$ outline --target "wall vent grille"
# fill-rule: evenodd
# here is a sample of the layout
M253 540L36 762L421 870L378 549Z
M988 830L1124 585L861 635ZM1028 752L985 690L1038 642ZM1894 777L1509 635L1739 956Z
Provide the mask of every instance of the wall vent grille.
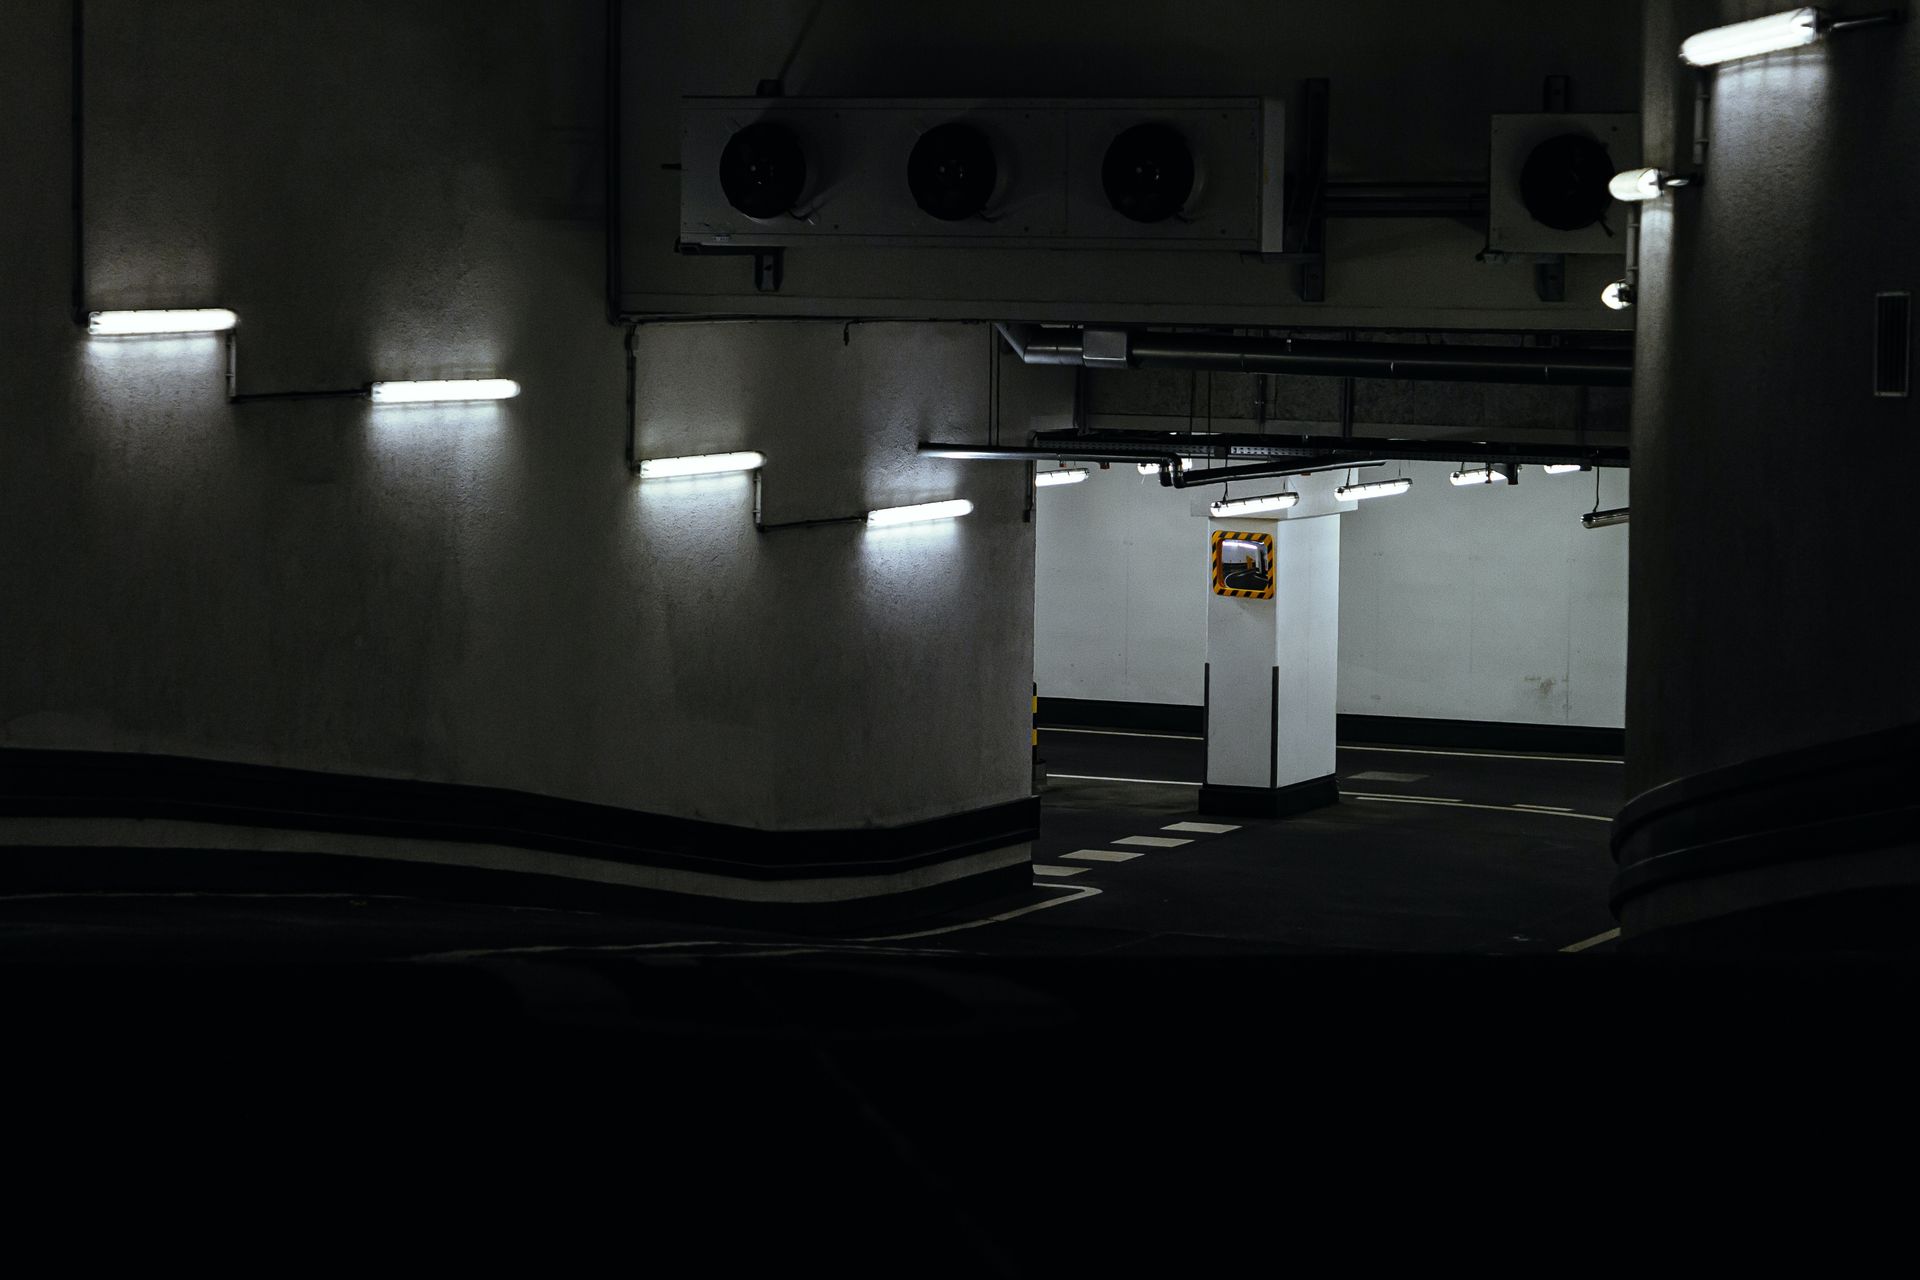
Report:
M1903 292L1880 292L1875 299L1875 332L1874 395L1884 397L1907 397L1910 393L1911 337L1911 293Z

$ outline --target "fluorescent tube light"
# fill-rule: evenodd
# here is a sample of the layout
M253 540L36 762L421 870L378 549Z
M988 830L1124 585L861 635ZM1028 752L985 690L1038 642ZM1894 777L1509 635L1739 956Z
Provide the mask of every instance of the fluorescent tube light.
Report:
M868 513L866 520L870 527L887 526L959 518L973 511L973 504L968 500L960 499L876 510Z
M1215 518L1233 515L1245 515L1268 511L1284 510L1292 507L1298 503L1300 496L1292 491L1240 499L1214 501L1210 506L1210 514Z
M195 309L96 311L88 314L88 334L99 336L164 335L221 332L234 329L238 316L231 310L219 308Z
M1822 36L1823 16L1818 8L1805 7L1712 29L1688 37L1680 46L1680 58L1691 65L1706 66L1812 44Z
M754 470L764 465L765 459L760 452L742 451L716 454L642 460L639 469L641 479L650 479L711 475Z
M1610 180L1609 191L1616 200L1631 202L1647 201L1658 198L1665 190L1665 175L1656 168L1639 168L1618 173Z
M1137 468L1140 475L1147 476L1157 476L1164 464L1160 461L1138 463ZM1194 469L1195 461L1190 458L1179 458L1174 461L1175 470L1184 471Z
M1589 469L1585 464L1573 463L1549 463L1542 467L1543 472L1548 475L1568 474L1583 471Z
M1582 525L1590 529L1619 525L1628 523L1629 508L1619 508L1588 513L1582 516Z
M1625 279L1609 283L1603 290L1601 301L1610 309L1623 310L1633 306L1632 288Z
M1410 478L1396 478L1341 486L1334 491L1338 500L1361 500L1404 493L1410 490L1412 482Z
M1456 486L1465 486L1479 484L1502 484L1507 482L1508 477L1504 472L1489 466L1487 467L1458 470L1450 474L1450 482Z
M368 396L376 403L405 403L496 400L518 396L520 385L514 380L492 378L418 381L385 381L371 383Z
M1035 482L1037 487L1045 487L1078 483L1088 478L1089 473L1086 468L1064 468L1053 470L1036 473Z

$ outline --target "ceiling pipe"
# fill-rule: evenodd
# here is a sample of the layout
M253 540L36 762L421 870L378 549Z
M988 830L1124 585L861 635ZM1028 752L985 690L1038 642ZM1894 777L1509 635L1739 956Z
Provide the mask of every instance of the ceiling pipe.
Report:
M996 322L994 328L1024 363L1032 365L1081 365L1083 352L1081 334L1078 329L1043 328L1032 325L1012 325Z
M1170 478L1172 486L1181 488L1242 480L1310 475L1317 472L1369 468L1385 465L1381 459L1336 454L1323 456L1273 460L1242 465L1173 472Z
M1034 437L1037 447L1080 459L1104 451L1127 452L1138 458L1175 452L1186 457L1205 456L1227 463L1249 463L1264 457L1304 469L1331 469L1356 460L1437 461L1541 465L1551 463L1576 463L1591 467L1621 468L1630 465L1629 446L1586 442L1570 443L1328 436L1280 436L1243 433L1218 433L1201 437L1171 433L1113 430L1094 432L1041 432Z
M1631 383L1631 353L1624 349L1462 346L1151 332L995 324L1020 359L1031 364L1080 364L1106 368L1177 368L1318 376L1602 386L1625 386Z

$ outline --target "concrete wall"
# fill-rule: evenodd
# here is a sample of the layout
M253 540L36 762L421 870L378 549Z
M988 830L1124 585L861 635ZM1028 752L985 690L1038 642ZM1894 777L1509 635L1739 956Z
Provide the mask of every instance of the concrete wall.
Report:
M1637 4L1626 0L1460 0L1425 6L1398 0L1208 0L1179 6L1159 0L980 0L966 5L833 0L807 28L814 0L626 1L623 306L633 312L870 314L1196 323L1630 328L1632 318L1603 308L1598 293L1619 272L1619 254L1574 256L1567 265L1567 302L1541 303L1528 265L1476 263L1486 229L1447 219L1334 220L1327 227L1329 262L1325 302L1297 302L1291 266L1208 252L1059 253L964 250L795 248L786 255L786 281L778 295L753 292L745 259L685 257L671 251L679 223L679 178L661 167L680 161L678 102L683 95L748 95L788 64L785 89L790 96L1071 97L1292 96L1306 77L1330 79L1329 174L1334 181L1447 181L1485 178L1492 113L1540 111L1545 76L1570 75L1575 111L1633 112L1639 94Z
M1339 711L1343 713L1614 727L1621 725L1625 675L1627 527L1588 531L1577 520L1595 501L1592 475L1548 477L1529 467L1516 489L1455 490L1446 464L1408 464L1415 485L1408 494L1365 502L1341 520ZM1191 515L1187 498L1117 465L1084 484L1041 491L1036 580L1036 670L1041 696L1199 705L1206 648L1206 520ZM1602 472L1602 506L1627 505L1627 475ZM1234 492L1258 491L1249 481Z
M1625 671L1628 526L1588 531L1578 519L1595 504L1593 474L1550 476L1527 467L1518 486L1457 489L1448 483L1449 464L1409 464L1414 486L1407 494L1364 502L1343 528L1341 601L1340 710L1345 713L1608 727L1622 726ZM1629 484L1624 471L1600 472L1601 506L1627 506Z
M880 539L855 526L755 537L744 480L644 488L627 473L623 333L606 322L600 189L601 3L347 0L323 6L94 0L88 4L87 299L93 308L216 304L238 310L243 390L351 387L377 377L514 376L525 394L498 406L379 410L359 400L228 405L217 339L87 341L68 318L68 6L37 0L11 6L0 56L0 155L6 156L9 225L0 260L0 745L155 752L502 786L659 812L765 826L853 825L924 817L1025 796L1032 545L1019 472L913 459L918 432L985 438L988 338L981 328L716 327L640 333L641 441L651 451L754 447L769 454L768 506L781 519L956 495L978 504L962 524Z
M1713 73L1706 183L1649 206L1643 224L1633 443L1642 482L1635 509L1628 775L1635 791L1719 766L1920 720L1920 677L1912 646L1914 524L1904 503L1879 496L1920 465L1915 400L1872 396L1873 294L1920 287L1920 244L1914 217L1920 174L1907 160L1920 144L1920 30L1911 22L1841 33L1809 49L1725 65ZM1694 82L1670 55L1687 34L1774 10L1778 5L1690 0L1648 7L1648 162L1686 167ZM1809 454L1849 460L1833 471L1794 465Z

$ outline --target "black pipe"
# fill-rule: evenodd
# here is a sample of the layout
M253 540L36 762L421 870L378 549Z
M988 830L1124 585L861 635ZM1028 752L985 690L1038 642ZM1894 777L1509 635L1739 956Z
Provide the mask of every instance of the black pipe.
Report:
M1628 467L1630 456L1627 445L1369 437L1309 436L1281 436L1234 433L1208 437L1204 452L1244 464L1263 457L1301 459L1296 465L1324 470L1352 459L1538 464L1574 462L1596 467ZM1035 450L1058 451L1057 457L1097 458L1108 451L1174 452L1193 457L1193 450L1179 442L1190 438L1181 435L1118 430L1093 433L1044 432L1035 434ZM965 448L969 446L923 446L923 451L938 448Z
M1577 385L1629 385L1631 380L1631 357L1625 352L1591 349L1457 346L1313 340L1215 337L1195 334L1135 333L1130 335L1129 364L1137 368L1186 368L1331 376Z
M1323 471L1369 468L1384 465L1383 460L1346 454L1336 454L1327 456L1279 459L1183 472L1175 470L1172 475L1172 485L1180 488L1241 480L1305 475Z

